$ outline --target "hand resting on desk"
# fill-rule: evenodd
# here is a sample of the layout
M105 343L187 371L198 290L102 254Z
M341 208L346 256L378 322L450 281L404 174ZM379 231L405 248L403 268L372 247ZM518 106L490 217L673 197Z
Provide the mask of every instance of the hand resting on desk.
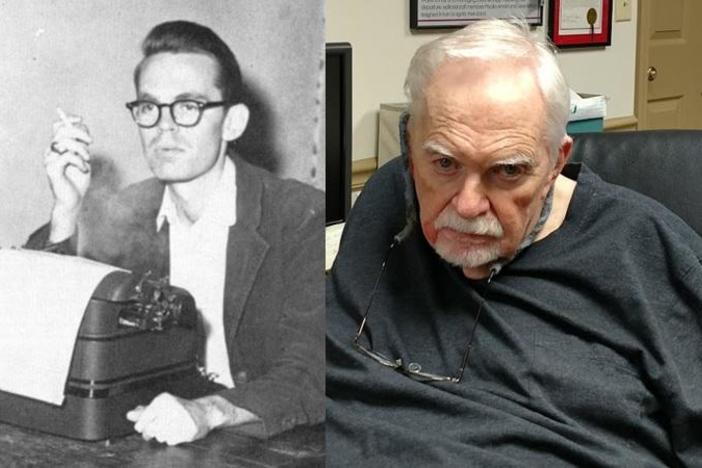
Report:
M212 395L192 400L180 398L168 393L162 393L153 399L149 406L138 406L126 414L127 419L135 423L134 428L146 440L155 439L160 442L174 445L199 439L204 437L212 430L219 427L239 425L259 419L256 415L242 408L237 407L218 395Z

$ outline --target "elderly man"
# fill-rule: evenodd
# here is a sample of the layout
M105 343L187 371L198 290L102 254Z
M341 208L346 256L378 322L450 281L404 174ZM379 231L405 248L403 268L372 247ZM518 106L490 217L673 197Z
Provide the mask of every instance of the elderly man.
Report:
M568 89L551 49L522 27L490 19L421 46L410 64L405 85L411 105L408 121L402 125L403 156L380 169L367 184L351 214L327 288L327 449L329 466L549 466L572 465L652 466L702 463L702 240L680 219L650 199L602 181L585 166L567 165L572 178L562 175L573 142L565 132L568 110Z
M172 283L191 291L201 312L205 339L205 368L221 391L192 401L162 393L147 407L138 407L126 415L145 438L175 444L203 437L214 428L259 421L254 427L265 437L302 424L314 424L323 421L323 303L321 287L322 269L323 204L321 192L294 181L280 179L243 161L230 146L245 130L250 112L241 100L242 81L239 66L229 47L209 28L182 20L156 25L143 42L144 58L135 69L136 100L127 104L138 129L147 163L155 177L131 186L108 202L91 224L78 225L83 199L91 179L90 135L80 118L65 116L54 127L55 134L44 161L55 200L50 223L32 236L27 246L75 255L78 244L81 255L136 271L151 271L155 277L169 276Z

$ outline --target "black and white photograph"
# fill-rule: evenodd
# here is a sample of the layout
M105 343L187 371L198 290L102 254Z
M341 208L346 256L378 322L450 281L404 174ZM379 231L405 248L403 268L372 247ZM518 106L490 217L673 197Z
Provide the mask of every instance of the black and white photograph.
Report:
M105 460L120 466L238 466L242 464L320 466L324 465L324 33L322 0L298 2L292 0L136 1L0 1L0 98L4 107L0 122L0 466L93 465Z

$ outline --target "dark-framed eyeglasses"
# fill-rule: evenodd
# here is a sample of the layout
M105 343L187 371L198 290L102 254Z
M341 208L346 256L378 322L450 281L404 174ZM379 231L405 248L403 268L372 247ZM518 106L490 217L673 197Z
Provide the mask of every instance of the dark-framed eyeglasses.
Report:
M468 363L478 323L486 298L487 289L497 270L491 270L484 289L467 342L459 368L453 376L447 376L423 371L421 365L413 362L408 365L404 364L402 358L391 358L373 350L372 341L368 340L370 346L366 347L359 342L366 325L368 316L381 279L385 271L388 260L393 250L400 242L394 239L385 255L371 292L367 306L358 330L353 339L353 345L356 350L382 365L393 369L415 380L423 382L437 382L460 383Z
M231 104L225 101L205 102L188 99L183 99L168 103L164 103L160 104L149 100L139 100L127 103L126 106L130 111L135 122L142 128L151 128L157 125L161 118L161 108L168 108L172 119L176 124L182 127L192 127L198 124L201 119L203 112L207 109Z

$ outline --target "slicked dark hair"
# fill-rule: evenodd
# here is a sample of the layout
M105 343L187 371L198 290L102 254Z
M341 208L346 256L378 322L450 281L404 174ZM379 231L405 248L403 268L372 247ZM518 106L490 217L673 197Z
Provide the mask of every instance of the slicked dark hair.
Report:
M163 52L180 53L200 53L211 56L218 64L218 74L215 80L215 85L222 91L222 100L234 104L240 100L242 83L240 68L235 56L231 50L221 38L209 28L192 22L184 21L173 21L162 23L154 27L148 34L142 44L142 50L144 57L134 70L134 86L138 88L141 69L145 59L152 55Z

